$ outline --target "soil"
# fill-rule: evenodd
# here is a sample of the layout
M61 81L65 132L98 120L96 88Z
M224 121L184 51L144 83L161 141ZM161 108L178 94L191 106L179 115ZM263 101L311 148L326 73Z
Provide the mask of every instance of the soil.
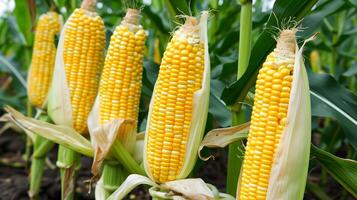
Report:
M29 199L27 194L28 186L28 181L29 163L24 162L25 142L25 138L24 134L18 133L12 130L9 130L0 135L0 200L25 200ZM202 178L205 182L213 184L221 191L225 191L227 154L227 149L220 149L209 152L215 156L215 160L210 160L202 164L200 161L194 170L197 177ZM60 200L60 179L58 169L56 169L55 165L57 154L57 148L54 148L48 155L48 160L43 179L40 195L40 200ZM90 200L94 199L94 185L92 185L92 192L89 192L90 186L88 182L91 178L90 167L92 162L90 158L82 157L82 165L76 184L76 199ZM136 199L140 200L151 199L143 187L139 187L130 194L126 199ZM331 199L339 199L343 193L340 186L331 180L332 182L327 191L331 194ZM314 200L319 198L314 197L311 193L307 193L304 199ZM308 180L317 181L311 173ZM312 171L318 173L320 169ZM354 199L348 197L345 199Z

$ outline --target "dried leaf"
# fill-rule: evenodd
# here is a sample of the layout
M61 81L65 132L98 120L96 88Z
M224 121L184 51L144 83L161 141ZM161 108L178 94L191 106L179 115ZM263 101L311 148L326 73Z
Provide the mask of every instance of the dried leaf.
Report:
M100 113L99 111L100 99L98 95L88 119L88 126L89 132L91 136L91 142L95 149L95 154L91 170L95 178L97 177L100 171L102 164L104 160L107 156L110 151L113 144L118 139L130 153L133 153L135 146L136 137L136 132L135 121L131 119L116 119L112 120L104 125L100 124Z
M214 129L207 133L200 146L198 152L199 158L205 161L206 161L211 158L215 159L214 158L213 154L207 157L203 157L201 154L201 150L205 147L211 147L215 148L218 147L222 148L225 147L231 143L239 140L247 138L248 133L250 125L250 122L245 123L237 126L226 128Z
M98 127L95 129L90 131L91 133L91 137L95 142L95 152L94 159L92 165L92 172L95 177L99 174L102 164L104 160L107 156L114 142L117 138L121 136L125 133L128 133L128 130L132 132L135 128L134 120L116 119L111 121L110 122Z

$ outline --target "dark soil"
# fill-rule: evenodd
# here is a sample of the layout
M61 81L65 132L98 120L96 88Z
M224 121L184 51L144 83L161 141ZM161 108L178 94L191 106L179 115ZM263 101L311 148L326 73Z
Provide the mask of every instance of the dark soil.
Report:
M27 194L28 186L28 168L29 164L24 161L23 156L25 149L25 138L23 134L17 133L11 130L8 130L0 136L0 200L24 200L29 199ZM204 163L199 162L194 170L196 177L202 178L205 182L213 184L221 191L225 191L227 152L226 148L221 150L215 150L212 152L215 156L215 160L210 160ZM55 165L57 154L57 146L47 155L51 164L47 166L45 172L41 189L40 198L42 200L55 200L60 199L60 179L58 169L49 167L50 166L55 167ZM76 199L80 199L87 200L94 199L94 186L93 186L90 194L88 181L91 177L90 169L91 163L91 159L82 156L82 166L77 179L76 188ZM334 181L329 179L329 185L327 190L331 199L340 199L342 195L346 197L342 199L354 199L347 197L349 195ZM150 199L149 195L144 191L146 191L143 187L139 187L130 195L128 195L127 199L136 199L141 200ZM320 169L312 169L310 175L309 180L312 182L318 182L318 176L314 177L314 173L319 173ZM307 193L304 198L309 200L318 199L313 194Z

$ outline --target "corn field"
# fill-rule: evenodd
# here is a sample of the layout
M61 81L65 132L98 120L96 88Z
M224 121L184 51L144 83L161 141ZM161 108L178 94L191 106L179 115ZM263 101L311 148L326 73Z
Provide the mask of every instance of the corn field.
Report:
M0 0L0 199L60 199L64 200L83 199L110 200L130 199L179 200L351 200L357 197L357 2L353 0L208 0L10 0Z

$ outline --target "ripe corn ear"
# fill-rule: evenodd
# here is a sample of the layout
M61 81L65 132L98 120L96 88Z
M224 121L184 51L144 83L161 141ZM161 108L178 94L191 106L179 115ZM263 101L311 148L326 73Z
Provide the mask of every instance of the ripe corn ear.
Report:
M67 22L64 32L63 51L63 60L66 78L68 86L72 111L72 124L74 129L78 132L82 134L86 133L87 129L87 119L96 97L99 83L99 77L101 72L103 60L105 43L105 33L104 24L101 18L96 13L83 8L78 8L73 13Z
M129 9L121 25L117 26L111 38L111 40L106 57L102 75L101 77L99 90L100 106L100 120L102 125L114 119L122 118L135 120L135 127L137 122L142 81L143 61L143 54L145 47L146 34L142 27L138 25L139 15L139 10Z
M195 129L198 125L204 127L207 114L208 97L206 92L209 91L208 85L207 74L209 70L209 60L206 58L208 50L205 37L206 31L201 29L196 19L192 17L187 17L186 23L175 32L165 51L161 64L158 78L155 87L150 107L145 144L144 162L146 170L150 177L155 181L160 183L178 179L187 176L195 160L189 157L196 157L197 147L193 143L200 142L203 132L202 127ZM197 101L199 91L204 91L202 97L201 101ZM201 111L195 110L200 106L203 106ZM195 122L195 119L204 119L199 122Z
M104 65L103 71L100 82L99 91L99 110L100 126L111 123L116 119L122 119L133 120L130 124L123 123L119 129L116 137L131 154L134 151L137 129L140 98L142 82L143 61L145 45L146 33L139 23L140 15L140 11L135 9L128 9L126 15L120 25L116 27L111 39ZM102 174L103 190L96 188L96 195L107 197L121 184L126 173L120 163L109 161L105 163ZM92 168L93 173L96 174L96 169ZM107 132L106 135L111 134Z
M29 99L32 105L41 108L45 105L47 98L48 91L52 80L52 76L54 68L56 51L55 36L59 35L61 27L61 16L54 12L50 11L40 16L37 22L33 52L32 56L31 65L29 69L28 78L28 91L27 91Z
M298 130L290 131L291 125L294 126L293 120L299 120L297 112L301 112L305 115L304 110L295 111L296 106L302 102L309 103L309 100L305 102L306 98L306 89L302 93L294 92L302 88L295 88L293 93L292 88L294 79L300 77L300 70L298 76L295 75L297 66L296 62L297 54L296 41L295 37L296 29L290 30L283 30L278 39L276 48L267 58L259 72L256 84L254 104L251 120L250 130L245 154L244 161L238 188L237 199L243 200L248 199L270 199L272 180L276 178L277 174L284 174L283 170L277 171L277 166L283 165L294 169L294 166L285 165L287 162L281 155L281 151L289 152L290 145L286 144L292 134L296 134L292 137L300 137ZM302 147L309 145L310 137L303 134L301 134ZM306 108L306 123L298 126L309 126L309 104L308 108L301 106L301 109ZM308 83L305 85L305 81L295 80L295 84L301 84L308 89ZM301 150L303 159L300 160L303 164L306 160L305 152ZM306 166L303 166L298 173L305 174ZM291 115L297 115L296 119L291 119ZM291 102L297 103L292 107ZM281 191L287 195L288 191ZM291 198L296 198L296 196L288 196ZM293 142L299 143L299 139ZM296 99L304 98L300 101ZM309 133L310 129L305 132ZM279 189L275 189L274 193ZM295 108L289 109L295 106Z
M56 57L55 73L49 97L48 106L48 113L55 123L73 128L78 133L83 134L87 134L87 120L95 100L99 84L99 78L101 71L104 57L105 39L105 28L102 20L95 11L96 0L83 0L81 8L75 9L67 21L61 34ZM78 153L63 146L59 146L57 165L61 170L61 191L63 199L73 199L76 170L80 167L80 158Z

